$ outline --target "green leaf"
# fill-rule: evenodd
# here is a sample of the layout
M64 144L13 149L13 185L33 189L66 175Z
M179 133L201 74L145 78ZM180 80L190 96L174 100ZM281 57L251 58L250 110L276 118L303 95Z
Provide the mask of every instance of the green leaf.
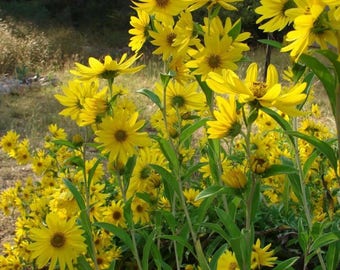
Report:
M184 247L185 247L189 250L191 254L195 254L193 247L190 244L186 238L181 236L175 235L160 235L159 238L163 239L167 239L175 242L179 244Z
M303 81L308 84L307 85L306 88L305 87L304 92L307 96L304 101L305 102L303 102L297 106L298 111L299 110L303 110L302 109L304 105L307 101L311 90L312 88L312 82L315 75L313 74L315 73L310 72L310 73L306 75Z
M304 253L306 252L308 244L308 234L306 230L305 229L302 219L300 217L298 224L298 241L301 248Z
M294 193L297 197L298 198L300 203L302 203L302 192L301 187L299 174L294 174L288 174L288 177L290 185L292 188ZM295 166L294 165L292 160L284 157L282 157L281 160L283 165L287 165L291 167Z
M82 210L86 210L86 207L85 202L81 194L77 188L72 182L67 179L64 179L63 181L64 183L71 192L75 199L81 211Z
M132 175L134 168L136 163L137 157L135 154L134 156L130 157L127 162L124 169L123 180L124 178L124 182L128 187L128 184Z
M88 188L90 188L93 177L95 173L96 169L100 163L101 161L100 157L99 159L97 159L95 163L89 171L88 174Z
M318 249L319 248L323 247L332 243L340 240L340 233L328 232L330 233L324 233L317 237L312 243L310 247L310 251L312 252Z
M326 156L330 162L331 165L336 172L337 170L337 158L335 152L331 146L327 143L315 137L310 136L306 134L301 133L297 131L286 131L287 134L293 136L300 138L308 142L314 146L318 151Z
M180 191L178 183L174 175L161 166L154 164L149 165L157 172L162 176L162 179L165 186L165 194L171 203L172 201L174 192L179 195L180 195L181 189Z
M209 87L206 82L201 80L201 76L199 75L195 75L195 77L198 83L205 95L207 102L207 103L211 110L213 109L214 99L213 101L214 94L212 90Z
M213 223L204 223L201 225L209 229L213 232L215 232L217 233L222 237L229 243L229 241L231 237L219 224Z
M228 34L234 41L237 38L241 31L241 19L238 19L234 24L232 28L229 30Z
M286 270L291 269L291 268L294 264L299 258L300 257L293 257L291 258L290 258L277 264L277 266L272 270Z
M286 164L273 164L262 174L260 175L264 178L277 175L284 174L297 174L298 172L298 170L294 167Z
M218 216L220 221L222 222L224 226L227 230L231 236L231 238L236 238L240 236L241 234L241 232L235 222L229 214L225 211L221 209L217 208L215 210Z
M316 52L322 55L328 59L333 65L336 72L337 74L339 84L340 82L340 62L338 60L338 55L335 53L329 50L317 50Z
M290 124L282 117L276 112L266 107L261 107L261 110L267 114L271 117L280 125L283 130L288 131L292 130L292 128ZM288 134L289 136L289 138L293 145L295 144L293 137Z
M170 74L160 73L160 76L163 87L165 88L167 87L169 82L172 77L173 76L169 73Z
M153 232L151 232L146 238L146 240L143 249L142 265L143 269L149 269L149 258L151 249L154 244L153 242L155 233Z
M225 193L225 192L227 188L224 186L212 185L214 186L210 186L204 190L200 192L197 196L195 200L197 200L204 199L209 197L219 195L217 194Z
M251 205L250 204L251 221L254 222L255 218L258 208L260 201L260 191L261 183L260 181L256 181L254 191L254 193Z
M339 241L337 242L331 243L328 248L326 256L326 265L328 270L335 270L338 268L340 260L340 243Z
M123 241L129 249L133 252L134 248L133 247L133 243L131 238L129 234L123 229L112 224L104 222L97 222L93 225L99 227L112 233Z
M313 151L311 155L308 157L303 166L303 171L304 175L306 175L310 169L314 161L319 155L320 154L316 151Z
M225 252L228 247L228 245L226 244L223 245L218 248L218 249L214 254L209 262L210 269L217 269L217 266L218 260L223 253Z
M219 184L220 175L220 171L219 167L220 163L220 144L219 140L215 139L208 139L208 148L207 150L211 175L215 183Z
M183 176L182 177L182 178L185 182L185 180L191 178L193 174L198 172L200 168L204 166L205 165L207 164L205 163L198 163L193 165L188 168L186 168L186 170Z
M336 105L335 101L336 101L335 93L336 81L334 77L326 66L317 59L315 57L304 54L302 54L299 59L299 60L311 69L320 80L322 83L328 96L328 98L330 102L333 114L334 115L335 115L336 109Z
M179 161L177 155L175 151L171 145L169 141L163 138L156 136L155 138L158 142L162 151L162 152L169 162L172 167L173 170L178 171L179 169Z
M155 104L162 110L163 110L163 106L159 97L152 91L148 89L144 88L139 90L138 90L135 92L142 94L146 96Z
M182 143L188 139L193 133L201 127L205 125L205 123L209 120L206 118L201 118L201 119L193 124L189 125L183 130L182 130L180 135L179 138L180 143Z
M282 48L282 44L279 42L274 40L268 39L259 39L258 42L260 42L260 43L268 45L278 49L281 49Z
M57 145L64 146L66 146L72 149L77 149L78 147L74 144L71 142L67 140L53 140L53 143Z
M92 270L92 268L89 263L86 259L84 255L80 255L82 256L78 257L77 262L77 267L78 265L77 269L88 270Z

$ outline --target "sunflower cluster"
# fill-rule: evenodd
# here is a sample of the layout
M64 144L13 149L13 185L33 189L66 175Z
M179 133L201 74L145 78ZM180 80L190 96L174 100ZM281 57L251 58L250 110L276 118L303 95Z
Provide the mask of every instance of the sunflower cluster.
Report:
M235 11L232 0L137 0L131 2L136 15L131 16L130 47L133 55L124 54L119 60L107 55L103 59L89 58L87 65L78 62L70 72L74 77L64 85L55 97L64 107L59 114L78 124L80 133L71 135L55 124L51 124L40 148L32 148L29 142L14 131L8 131L0 140L0 148L20 165L30 165L32 175L0 193L0 210L6 215L16 215L15 236L12 243L5 244L0 259L0 269L204 269L254 269L271 268L286 269L298 260L297 254L304 259L304 268L338 258L330 254L338 249L339 231L334 232L340 212L339 197L340 184L337 160L333 149L335 133L320 120L322 113L311 97L313 86L311 79L296 75L296 70L289 68L281 79L276 67L271 64L263 70L255 63L250 63L244 77L238 74L238 65L249 48L246 42L251 33L241 32L241 21L232 22L229 17L221 19L220 9ZM293 41L281 50L290 52L295 61L312 42L327 42L337 47L339 4L334 1L275 1L263 0L258 8L260 28L267 32L283 29L289 23L296 28L287 34L287 41ZM164 63L164 71L152 89L141 89L135 93L124 85L118 84L116 78L136 73L145 67L139 63L145 43L150 43L153 51ZM147 96L152 102L153 114L142 119L136 98L136 94ZM200 21L193 21L200 9L208 14ZM287 238L297 234L303 235L297 240ZM323 233L328 234L325 241L321 237ZM328 249L322 249L329 244L335 244ZM287 254L286 250L294 250L294 254Z

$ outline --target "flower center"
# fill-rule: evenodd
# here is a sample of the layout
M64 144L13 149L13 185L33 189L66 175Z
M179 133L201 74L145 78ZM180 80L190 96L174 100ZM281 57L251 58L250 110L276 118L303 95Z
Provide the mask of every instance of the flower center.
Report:
M173 44L175 37L176 39L176 34L175 33L171 33L167 35L166 40L169 46L171 46Z
M169 4L169 0L156 0L156 3L158 7L164 8Z
M147 166L143 168L140 173L140 178L143 179L143 180L148 178L151 174L151 172L152 172L150 167L148 166Z
M251 87L250 89L256 98L260 98L264 96L265 95L267 91L267 87L266 83L262 82L253 82Z
M237 268L238 267L237 263L233 262L232 261L229 265L229 269L228 267L229 270L233 270Z
M122 216L120 212L118 211L114 211L112 215L112 218L115 220L119 220L121 217Z
M60 248L64 246L66 241L65 235L62 233L58 232L54 234L50 241L50 243L53 247L58 248Z
M221 57L218 55L213 54L209 56L208 57L208 64L210 68L215 69L221 67L221 62L222 64Z
M124 142L127 138L128 137L126 131L122 130L117 130L114 135L116 140L119 142Z
M144 210L143 206L139 205L136 207L136 211L139 213L142 213Z
M175 107L179 108L183 106L184 106L185 102L185 99L181 96L175 96L172 98L172 102L171 103L173 107Z

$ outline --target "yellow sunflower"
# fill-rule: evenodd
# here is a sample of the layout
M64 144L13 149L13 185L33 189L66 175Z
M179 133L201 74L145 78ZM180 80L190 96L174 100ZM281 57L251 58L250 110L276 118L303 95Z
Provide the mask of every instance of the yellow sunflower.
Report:
M154 25L155 31L151 31L149 32L150 36L154 39L150 43L157 47L153 52L153 54L160 55L162 55L162 60L165 61L169 59L171 57L176 57L179 53L179 47L174 44L177 36L176 32L175 32L173 27L175 22L171 21L173 22L167 24L158 22L159 21L154 21Z
M207 32L204 36L204 46L200 47L192 54L193 60L187 61L187 67L193 69L192 75L202 75L202 80L206 80L208 72L213 72L220 73L223 69L227 69L236 70L237 66L236 62L242 58L242 51L240 48L232 46L234 40L230 36L226 34L221 38L218 33L208 34Z
M236 136L240 132L241 126L238 114L236 110L236 104L234 95L231 95L228 100L225 99L219 96L216 97L217 106L220 111L214 111L214 115L216 120L211 121L207 121L209 138L214 139L219 138L223 138L229 136Z
M85 100L87 98L91 98L97 93L99 86L99 80L81 81L77 80L73 80L68 82L68 84L62 87L63 94L56 94L55 97L61 105L65 106L66 108L62 110L59 114L65 116L67 116L76 121L77 124L80 124L79 115L84 106Z
M279 31L281 30L291 23L292 23L293 19L286 14L286 10L287 10L296 6L293 0L280 0L276 1L268 0L260 0L261 6L256 8L255 12L262 16L256 20L257 25L265 20L266 22L258 27L266 32L273 32L277 30Z
M202 200L196 200L196 198L200 192L198 189L190 188L183 190L183 194L186 200L186 203L190 204L196 207L199 207L202 202Z
M137 13L137 17L135 16L131 16L130 19L130 23L133 28L128 31L128 33L132 35L132 36L128 45L131 49L133 51L138 52L146 41L148 36L148 29L150 22L150 18L148 14L144 11L140 9L136 8Z
M165 99L167 109L177 109L182 115L188 112L205 109L206 104L206 100L205 96L202 92L198 92L199 87L197 81L193 82L187 83L182 84L177 81L170 81L166 89L166 95ZM161 97L161 100L163 100L163 86L159 83L157 83L155 92Z
M150 205L145 201L137 197L134 197L131 204L131 208L133 217L133 222L136 224L140 223L141 224L145 224L149 222L150 220L150 214L149 216L150 209Z
M194 3L190 5L188 9L189 11L193 11L198 9L204 6L204 5L208 5L207 8L210 9L214 6L219 5L225 9L228 10L237 10L237 8L230 4L230 3L242 1L243 0L195 0L191 2L193 2Z
M126 224L124 216L124 205L122 201L114 202L116 201L111 201L111 204L103 212L103 216L105 221L119 227L126 228Z
M155 185L159 187L161 183L159 179L159 175L154 171L150 165L153 164L158 165L164 168L166 168L167 163L165 158L159 148L151 147L145 147L140 150L137 159L130 181L129 186L127 193L127 197L129 198L133 196L135 192L145 192L153 194L155 190L149 190L156 186ZM154 183L158 179L158 183Z
M78 119L79 126L84 126L93 124L98 123L100 123L100 119L105 113L108 110L109 106L107 98L107 93L108 87L104 87L101 91L97 93L92 97L87 97L84 102L83 107L80 112Z
M137 1L133 1L133 2L136 6L137 7L143 10L150 15L154 15L157 20L162 22L167 23L172 20L174 18L172 17L177 15L182 11L190 4L191 0L180 0L182 1L174 0L139 0Z
M239 102L244 103L250 103L254 105L259 104L264 107L275 107L287 114L297 114L298 112L295 107L295 106L299 104L304 100L306 96L303 92L307 83L297 84L283 93L281 85L278 82L278 73L275 67L271 64L268 66L266 80L264 81L259 81L258 66L256 63L252 63L248 68L246 74L246 78L242 81L237 74L230 70L223 70L221 75L213 72L209 73L209 78L207 81L208 86L215 92L224 94L227 93L239 94Z
M12 151L16 149L20 135L18 135L15 131L11 130L10 130L1 138L0 142L0 146L3 150L5 152L9 154Z
M256 242L253 246L252 251L252 260L251 269L260 269L264 266L269 267L273 267L277 258L278 257L273 257L274 251L275 250L269 251L268 252L269 248L270 250L271 244L269 244L263 248L261 248L261 242L258 238Z
M68 269L72 270L76 259L82 254L86 252L85 238L83 236L83 230L77 227L75 217L68 220L61 219L59 215L55 213L51 213L46 216L46 227L36 228L32 228L30 231L30 238L33 242L27 247L31 252L32 258L36 258L36 262L39 269L45 266L49 263L49 270L55 269L57 262L61 270Z
M134 73L139 71L144 68L144 65L134 67L130 67L142 56L135 54L127 59L127 55L128 54L124 53L119 61L113 60L110 55L105 56L104 63L101 62L97 59L91 56L88 61L89 63L89 67L79 63L75 63L76 67L72 70L70 70L70 73L78 77L83 80L88 80L94 78L114 79L116 77L121 74Z
M237 262L235 254L231 251L230 250L226 250L219 258L217 264L217 270L239 270L238 262Z
M151 144L151 141L146 132L138 132L144 126L144 120L137 121L138 116L138 112L136 112L130 116L124 113L126 112L120 110L115 113L113 117L109 116L105 117L100 125L98 130L95 132L96 136L95 141L100 144L103 149L103 153L109 153L109 160L113 162L118 160L124 163L126 162L128 158L137 153L137 147L147 146Z
M281 52L286 52L290 51L290 55L297 61L301 54L305 52L311 44L315 42L319 44L323 50L327 48L327 42L334 46L337 46L337 39L336 34L332 27L330 21L328 21L327 16L322 16L325 12L325 6L322 2L314 1L309 3L310 4L306 12L304 9L301 10L302 14L298 16L294 19L294 30L290 31L286 37L286 41L290 43L281 49ZM299 8L294 14L298 13Z

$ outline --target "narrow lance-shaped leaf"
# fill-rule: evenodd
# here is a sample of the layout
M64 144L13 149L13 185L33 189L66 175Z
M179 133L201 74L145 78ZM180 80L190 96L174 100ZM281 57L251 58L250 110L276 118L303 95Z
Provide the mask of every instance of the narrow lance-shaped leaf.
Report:
M335 152L331 146L326 142L318 139L318 138L310 136L306 134L301 133L297 131L286 131L288 135L294 136L302 139L308 142L314 146L319 152L325 155L328 159L331 165L336 172L337 170L337 158Z
M310 247L310 251L312 252L317 249L325 246L337 241L340 241L340 233L328 232L330 233L324 233L315 239L312 243Z
M97 222L93 225L99 227L112 233L123 241L132 252L134 249L132 240L129 234L123 229L112 224L104 222Z
M320 80L322 83L328 96L328 98L330 102L333 114L334 116L336 111L336 107L335 100L336 102L335 93L336 81L334 77L326 66L317 59L314 57L304 54L302 54L299 59L303 63L311 69Z
M144 88L139 90L138 90L135 92L142 94L146 96L155 104L162 110L163 110L163 106L159 97L152 91L148 89Z
M260 39L257 41L263 44L271 46L275 48L280 49L282 48L282 44L280 42L270 39Z
M209 120L205 118L203 118L192 124L188 126L184 129L182 130L180 135L179 138L180 143L182 143L188 139L194 132L200 128L205 125L205 123Z
M298 257L294 257L290 258L277 264L277 266L272 270L284 270L293 269L291 268L294 264L299 258L300 257Z

